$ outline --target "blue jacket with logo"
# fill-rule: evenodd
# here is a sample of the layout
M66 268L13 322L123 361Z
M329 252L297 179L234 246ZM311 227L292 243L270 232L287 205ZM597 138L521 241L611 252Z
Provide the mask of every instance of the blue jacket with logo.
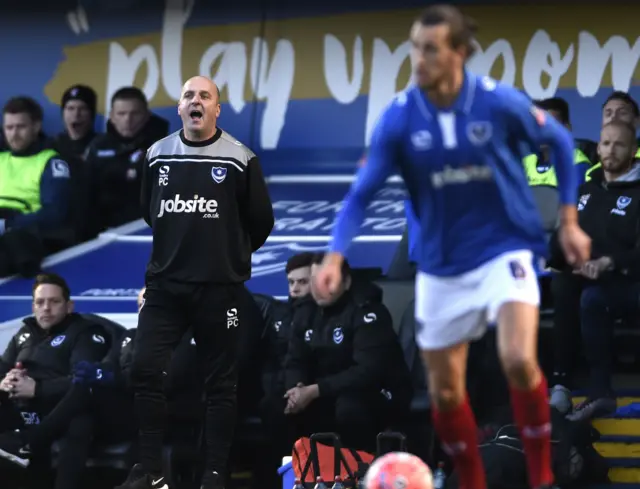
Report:
M601 278L614 276L625 277L635 280L640 279L640 171L636 180L605 182L602 169L597 169L592 174L591 180L580 186L578 193L578 213L579 225L592 238L592 260L605 256L612 257L614 264L613 270ZM552 239L552 252L549 264L556 269L563 269L568 267L556 239Z
M0 379L4 377L20 361L27 375L36 381L35 401L55 402L64 396L71 385L71 376L74 365L80 362L101 362L107 354L109 348L108 337L100 326L89 322L77 314L71 313L62 322L46 330L39 326L34 317L25 318L23 325L11 339L0 360Z
M306 385L318 384L321 397L335 398L343 395L376 394L383 390L391 392L396 399L410 399L411 381L398 338L394 330L390 313L381 302L359 298L350 292L346 292L336 303L326 307L305 308L309 315L305 317L296 316L292 331L285 366L286 370L285 383L287 390L300 382Z

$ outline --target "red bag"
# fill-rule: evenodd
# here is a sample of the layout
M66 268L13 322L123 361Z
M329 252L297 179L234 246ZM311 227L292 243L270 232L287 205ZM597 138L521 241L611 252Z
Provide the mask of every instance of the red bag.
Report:
M296 477L307 483L314 483L318 475L328 482L333 481L336 475L340 475L344 481L353 480L364 475L359 473L368 467L374 459L374 455L364 451L358 451L343 447L337 434L333 433L319 433L313 435L309 438L305 437L298 439L294 445L292 455L292 465ZM327 440L332 446L318 442L318 440Z

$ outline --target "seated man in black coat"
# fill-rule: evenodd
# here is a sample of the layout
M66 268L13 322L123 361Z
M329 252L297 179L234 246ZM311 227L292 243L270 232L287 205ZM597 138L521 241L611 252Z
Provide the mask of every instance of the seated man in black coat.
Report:
M317 307L309 309L308 317L296 321L291 336L286 364L285 384L287 388L285 413L289 415L297 437L321 431L331 431L339 433L346 444L356 448L373 449L377 433L400 421L408 411L412 390L409 372L389 312L381 302L370 300L371 295L361 292L353 293L349 265L345 262L343 273L345 278L342 289L329 303L320 301L311 288ZM312 276L324 256L319 253L313 259Z
M33 289L33 316L25 319L23 325L10 341L0 361L0 432L7 433L19 429L23 439L3 435L0 444L0 457L25 467L41 459L47 463L52 443L58 438L62 440L55 485L55 489L80 489L93 433L93 422L88 389L71 399L65 399L72 385L72 372L75 364L82 361L101 361L107 353L108 346L103 329L74 313L69 288L62 277L50 273L37 276Z
M615 411L616 403L611 384L614 354L613 337L615 320L636 320L640 311L640 165L633 160L637 150L634 127L614 121L603 126L598 148L603 166L592 172L591 179L579 188L578 216L579 224L592 239L592 258L580 269L574 270L566 264L554 239L550 265L561 272L553 277L552 288L555 309L554 328L554 371L551 404L564 413L570 409L570 390L573 389L571 371L576 352L576 338L581 332L582 340L590 370L589 396L586 402L577 407L572 419L588 419Z

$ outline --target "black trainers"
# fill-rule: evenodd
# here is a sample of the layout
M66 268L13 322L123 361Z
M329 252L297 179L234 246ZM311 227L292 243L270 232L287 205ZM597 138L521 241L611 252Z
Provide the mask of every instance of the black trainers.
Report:
M21 437L18 433L4 433L0 438L0 458L8 461L23 468L27 468L29 466L30 462L31 451L28 445L25 445Z
M132 468L126 480L120 485L115 487L114 489L169 489L166 480L163 476L152 477L151 475L145 473L141 464L135 464Z
M202 485L200 489L224 489L224 486L222 478L217 472L206 472L203 477Z

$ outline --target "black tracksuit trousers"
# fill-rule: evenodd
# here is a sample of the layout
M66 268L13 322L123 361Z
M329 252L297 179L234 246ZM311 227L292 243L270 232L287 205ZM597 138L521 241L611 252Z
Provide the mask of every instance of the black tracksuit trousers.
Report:
M163 383L163 373L167 368L172 352L188 328L192 328L196 347L199 370L204 382L206 401L205 434L206 448L204 469L225 474L236 422L237 360L238 330L243 327L243 306L246 302L248 294L243 284L193 284L154 279L147 282L144 305L140 313L131 372L131 380L135 394L135 406L139 429L139 444L140 462L149 474L160 474L162 470L162 449L167 419L167 409Z

